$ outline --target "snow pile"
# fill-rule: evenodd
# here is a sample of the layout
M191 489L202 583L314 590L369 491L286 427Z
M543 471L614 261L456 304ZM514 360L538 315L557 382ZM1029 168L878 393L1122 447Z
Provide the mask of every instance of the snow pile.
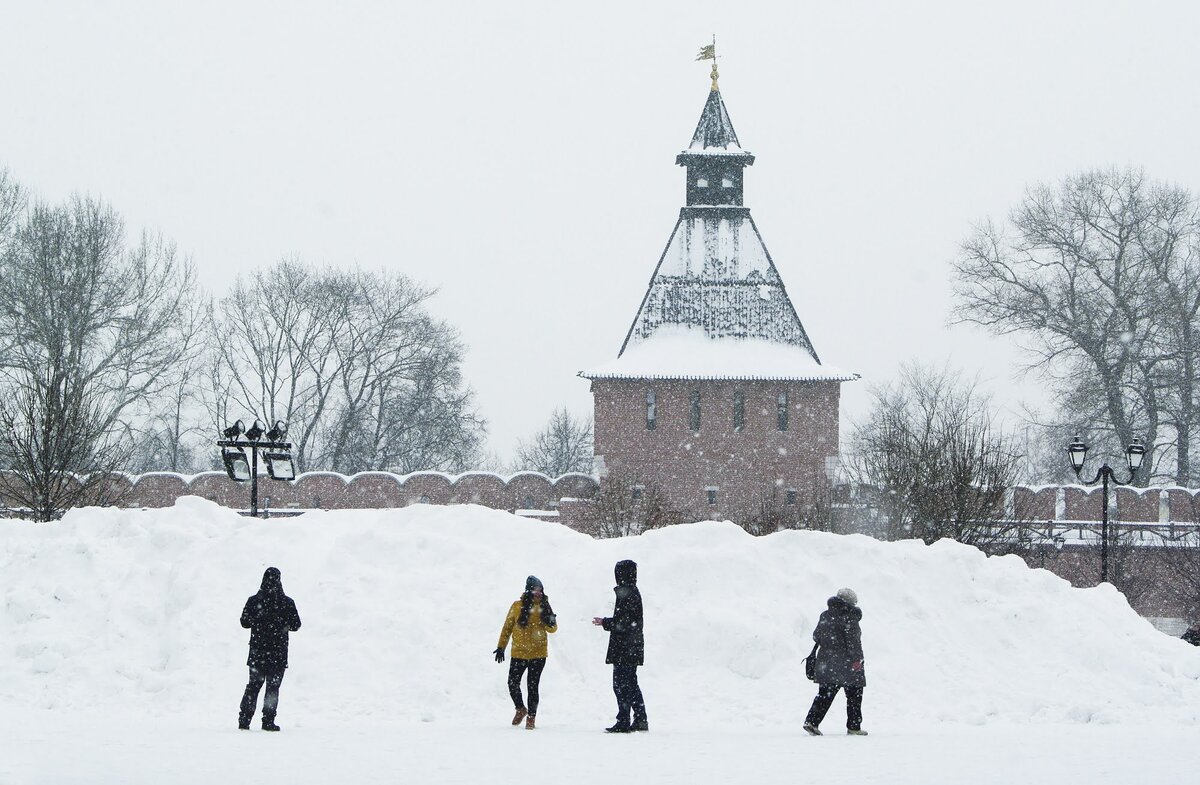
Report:
M80 510L55 525L0 522L0 560L4 597L0 625L0 701L11 708L209 714L218 727L231 724L245 677L246 639L237 617L268 565L281 567L285 589L296 601L305 626L292 637L291 664L283 689L280 716L294 724L308 717L481 724L509 711L502 667L490 656L507 609L531 573L543 580L560 620L542 685L542 721L593 728L614 714L604 636L589 620L612 611L612 564L623 557L637 560L646 610L647 663L641 679L655 727L798 726L815 690L801 674L812 628L829 595L846 584L860 596L868 676L865 709L868 727L912 721L987 722L1200 722L1200 651L1157 632L1108 587L1078 591L1046 571L1028 569L1017 557L989 558L958 544L882 543L866 538L793 531L755 539L728 523L699 522L624 540L595 541L559 526L482 508L415 506L400 510L314 512L295 519L252 521L192 496L165 510ZM840 700L829 721L842 723Z

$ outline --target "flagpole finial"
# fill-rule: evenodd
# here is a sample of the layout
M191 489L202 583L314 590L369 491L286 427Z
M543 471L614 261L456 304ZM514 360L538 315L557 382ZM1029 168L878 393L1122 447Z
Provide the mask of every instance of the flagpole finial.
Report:
M712 44L703 46L695 60L712 60L713 62L710 77L712 81L711 92L719 92L718 84L719 74L717 67L717 61L715 35L714 35Z

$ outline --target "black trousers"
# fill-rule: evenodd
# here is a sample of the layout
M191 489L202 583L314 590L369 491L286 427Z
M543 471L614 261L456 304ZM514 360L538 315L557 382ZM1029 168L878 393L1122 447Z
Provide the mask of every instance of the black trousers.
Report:
M521 683L523 674L528 671L527 683L528 687L528 715L536 716L539 700L539 688L540 678L546 663L546 658L523 659L511 658L508 679L509 691L516 709L523 709L526 705L522 700Z
M255 667L251 666L249 670L249 679L241 702L239 714L239 724L245 725L249 723L255 712L260 690L266 683L266 691L264 699L262 716L265 723L273 723L276 715L279 697L279 689L285 673L284 669L261 670Z
M841 686L836 684L820 684L818 693L813 702L806 719L806 724L818 726L826 715ZM847 710L847 730L861 730L862 718L862 713L861 709L864 687L860 686L845 686Z
M638 683L637 672L638 666L634 665L625 666L619 665L613 665L613 689L618 704L617 723L622 724L629 724L632 711L632 723L643 723L647 721L647 715L643 696Z

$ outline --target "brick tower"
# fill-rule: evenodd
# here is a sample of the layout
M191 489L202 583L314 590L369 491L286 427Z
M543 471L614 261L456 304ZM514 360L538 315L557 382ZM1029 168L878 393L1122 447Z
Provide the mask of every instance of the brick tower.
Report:
M770 517L777 524L792 525L812 516L828 485L827 470L837 457L840 384L859 376L821 363L744 201L744 172L756 159L741 147L720 93L714 64L712 85L690 145L675 160L686 169L686 200L616 360L579 373L591 381L595 420L595 461L602 483L639 490L656 484L670 509L681 519L728 518L741 522Z

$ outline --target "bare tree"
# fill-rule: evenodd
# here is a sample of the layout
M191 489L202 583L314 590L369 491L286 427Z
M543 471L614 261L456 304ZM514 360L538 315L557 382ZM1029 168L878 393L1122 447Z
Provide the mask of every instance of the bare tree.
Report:
M622 473L611 473L602 479L600 489L591 502L596 527L595 536L606 538L634 535L680 521L667 508L666 498L657 483L643 482Z
M1016 483L1019 458L1011 439L994 425L988 399L949 370L936 371L920 366L906 365L897 383L872 389L873 407L866 420L853 426L847 470L854 482L878 487L886 522L884 533L888 539L915 537L930 543L944 537L984 547L1012 538L1010 529L1020 524L1005 506L1008 490Z
M25 190L11 175L7 169L0 169L0 254L4 250L11 238L17 222L27 206L28 196Z
M183 367L171 386L165 390L151 410L151 414L144 425L129 424L127 437L132 449L126 469L133 473L156 471L190 472L207 466L210 462L200 457L206 453L216 456L211 440L204 438L212 434L200 424L199 413L202 409L202 388L197 379L201 372L199 366L190 364Z
M1075 427L1098 425L1109 446L1122 448L1137 436L1159 449L1136 479L1144 485L1162 462L1180 484L1196 479L1190 458L1197 418L1197 362L1200 339L1200 265L1196 256L1200 226L1195 198L1181 189L1148 181L1140 170L1094 170L1066 179L1056 190L1042 185L1028 191L1003 228L987 222L965 241L955 266L956 320L985 326L996 333L1019 335L1032 358L1029 367L1042 375L1061 404L1061 423Z
M523 440L517 445L515 469L537 471L553 478L572 472L591 473L593 457L593 426L590 418L576 418L563 406L554 411L548 423L527 442Z
M4 212L8 225L0 249L0 395L9 432L3 436L5 459L29 494L28 504L41 516L54 516L94 491L89 480L121 467L111 461L129 458L129 443L121 437L144 424L160 395L169 389L195 352L199 329L193 270L170 242L149 233L127 247L123 223L111 207L92 199L77 196L63 206L14 204L10 186ZM83 495L69 489L83 483Z
M8 468L3 489L6 505L26 511L36 521L48 522L60 518L65 511L76 506L111 504L117 500L122 486L110 479L128 459L129 442L121 442L106 425L107 414L100 405L90 403L75 374L55 369L37 383L18 386L12 395L0 398L0 454Z
M1158 574L1165 576L1161 583L1161 589L1175 600L1178 605L1183 608L1188 620L1193 622L1200 621L1200 528L1191 527L1175 536L1164 538L1160 546L1147 549L1149 553L1158 563Z
M486 424L474 409L473 392L462 382L461 365L465 350L454 328L428 314L427 305L435 291L398 274L311 268L296 260L285 260L240 282L217 304L215 318L218 375L240 409L268 422L286 420L299 470L326 469L348 473L369 469L458 471L473 463L481 447ZM208 406L214 413L220 404L214 399Z
M78 196L62 208L35 203L18 227L0 265L0 354L8 381L19 385L47 378L46 368L70 369L103 416L106 430L143 413L146 402L170 384L179 364L193 352L199 333L199 314L195 304L195 282L191 263L179 258L173 243L145 233L133 248L125 248L123 221L108 205Z

